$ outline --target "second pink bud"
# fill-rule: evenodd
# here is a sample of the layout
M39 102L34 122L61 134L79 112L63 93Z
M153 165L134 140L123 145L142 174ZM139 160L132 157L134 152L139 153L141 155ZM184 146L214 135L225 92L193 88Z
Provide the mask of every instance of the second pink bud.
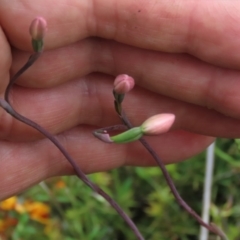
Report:
M133 78L129 76L126 74L120 74L122 75L118 75L115 79L114 84L114 91L118 94L125 94L131 90L134 86L135 83Z

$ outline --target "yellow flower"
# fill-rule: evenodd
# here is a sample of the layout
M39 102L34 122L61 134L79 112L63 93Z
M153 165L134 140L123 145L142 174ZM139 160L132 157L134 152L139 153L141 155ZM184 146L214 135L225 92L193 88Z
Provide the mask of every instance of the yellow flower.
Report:
M1 202L0 203L0 209L7 211L12 210L15 208L17 201L17 197L15 196L12 197L7 199Z
M50 210L49 206L46 204L40 202L36 202L26 201L24 204L24 206L26 210L29 214L30 216L30 218L43 224L47 224L49 222Z
M61 189L66 187L66 183L62 180L60 180L56 182L55 185L55 186L57 189Z

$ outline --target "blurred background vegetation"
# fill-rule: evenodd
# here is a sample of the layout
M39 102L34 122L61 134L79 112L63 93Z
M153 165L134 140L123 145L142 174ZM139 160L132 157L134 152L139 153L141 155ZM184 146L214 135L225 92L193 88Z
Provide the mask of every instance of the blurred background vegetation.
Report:
M111 207L100 197L93 192L75 177L71 176L51 179L41 183L22 194L11 198L0 203L0 240L57 240L131 240L135 239L131 231ZM199 225L186 213L180 208L172 196L159 168L140 168L126 167L107 172L89 175L92 180L97 183L119 203L133 219L146 239L151 240L199 240ZM239 140L220 139L216 141L215 156L215 164L213 182L211 212L211 220L224 229L230 240L240 240L240 234L240 161ZM205 164L205 152L184 162L167 166L179 192L189 205L201 215ZM217 240L216 236L210 235L208 240Z

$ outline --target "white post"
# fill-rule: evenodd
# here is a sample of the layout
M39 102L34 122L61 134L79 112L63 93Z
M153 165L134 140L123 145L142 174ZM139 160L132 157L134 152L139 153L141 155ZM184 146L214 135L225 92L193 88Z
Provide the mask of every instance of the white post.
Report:
M203 199L202 218L204 222L209 223L209 214L211 199L212 178L213 174L214 164L214 153L215 143L214 141L207 149L206 159L205 176L204 186ZM208 237L209 233L207 229L201 226L199 240L208 240Z

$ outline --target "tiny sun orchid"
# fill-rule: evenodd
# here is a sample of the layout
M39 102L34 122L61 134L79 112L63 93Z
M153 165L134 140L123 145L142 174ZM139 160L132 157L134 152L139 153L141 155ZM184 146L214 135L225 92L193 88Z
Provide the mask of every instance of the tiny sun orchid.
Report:
M126 74L120 74L122 75L118 75L115 79L114 82L113 86L114 84L114 91L118 94L125 94L131 90L134 86L135 83L133 78L129 76Z
M43 41L46 31L47 27L47 23L45 19L41 17L36 17L32 22L29 29L30 34L32 38L32 46L35 52L41 52L43 49Z
M151 117L146 120L141 126L142 131L144 134L145 135L158 135L166 132L170 129L173 124L175 119L175 115L173 114L167 114L163 113L165 114L158 114Z
M157 154L145 140L140 138L144 135L155 135L167 132L173 125L175 118L174 114L158 114L146 120L141 126L132 128L132 125L125 114L122 110L121 104L124 98L125 93L129 92L134 87L134 80L127 75L119 75L115 80L113 94L115 99L114 102L115 109L124 124L129 130L118 135L112 137L108 134L111 130L118 129L114 126L100 129L96 131L96 136L104 141L109 142L124 143L134 141L139 139L143 146L145 147L155 160L161 169L170 189L179 205L185 209L189 214L197 220L199 224L226 240L228 240L224 233L213 224L205 223L197 213L192 209L188 205L179 194L164 164ZM14 110L9 102L9 93L17 78L31 66L41 54L44 42L43 40L46 30L46 20L40 17L35 19L31 25L30 29L30 33L32 37L32 43L35 53L31 55L27 62L10 80L5 93L4 99L0 99L0 106L16 119L32 127L37 130L49 139L62 153L73 167L77 175L83 182L106 200L118 213L125 221L139 240L144 240L144 238L134 223L115 201L104 191L90 180L78 166L73 158L69 154L57 139L55 139L53 135L36 123L20 114ZM21 205L13 198L1 205L1 207L10 210L13 208L20 213L27 212L32 220L33 219L47 225L52 224L49 219L50 213L50 209L48 205L37 202L29 201ZM15 226L18 222L14 219L6 219L7 221L0 220L0 233L10 226Z

